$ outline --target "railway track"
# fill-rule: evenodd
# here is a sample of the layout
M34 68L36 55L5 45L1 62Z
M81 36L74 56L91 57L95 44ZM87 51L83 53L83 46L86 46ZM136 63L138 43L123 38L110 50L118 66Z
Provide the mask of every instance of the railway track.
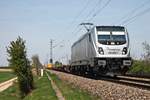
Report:
M118 76L114 78L110 77L103 77L99 78L105 81L108 81L116 83L125 85L134 87L142 89L150 90L150 79L144 78L132 77L122 76Z
M126 73L125 77L126 76L133 77L145 78L149 78L150 80L150 74L136 74Z
M67 73L56 71L50 71L53 73L57 75L60 79L68 82L68 84L72 84L77 87L79 87L84 90L87 91L91 94L96 95L94 96L99 96L103 99L101 100L150 100L150 90L148 85L148 87L139 85L135 85L137 84L134 84L139 82L132 83L128 81L129 77L127 79L123 78L121 80L121 77L125 77L126 76L121 76L116 78L106 77L89 77L88 75L86 76L76 75L72 73ZM138 79L136 76L135 80L142 80L149 81L149 79ZM134 79L131 79L131 81L134 81ZM144 83L142 82L144 81L140 82L138 83ZM128 82L125 82L126 81Z
M146 78L136 77L124 76L117 76L117 78L120 78L126 80L133 81L141 83L150 84L150 78Z
M119 84L121 84L134 87L142 89L150 90L150 78L145 78L141 77L143 78L139 77L127 76L119 76L115 77L101 76L94 76L84 75L80 75L72 73L68 73L70 74L72 74L88 78L92 79L99 80L107 81ZM64 72L67 73L69 72L62 71L60 72ZM59 71L58 69L57 71Z

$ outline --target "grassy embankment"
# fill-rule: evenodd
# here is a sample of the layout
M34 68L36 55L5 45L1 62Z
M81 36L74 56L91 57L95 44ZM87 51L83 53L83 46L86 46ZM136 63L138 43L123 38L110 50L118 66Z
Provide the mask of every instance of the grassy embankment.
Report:
M33 92L29 94L29 95L24 98L24 100L57 100L56 94L55 94L54 90L53 90L50 82L45 74L44 75L43 77L39 79L36 77L34 77L36 86L36 89L32 91ZM84 92L78 88L66 83L66 82L60 80L56 75L52 74L49 73L56 84L61 91L66 100L94 100L98 99L98 97L90 96L88 93ZM0 93L0 100L19 100L19 93L17 85L17 83L15 83L15 84L4 91Z
M16 76L12 73L14 72L0 72L0 83L1 83L15 77Z
M26 100L57 100L56 94L55 93L51 86L51 84L46 75L45 74L42 78L38 79L39 78L34 78L35 80L36 89L33 90L32 93L31 93L23 99ZM4 91L0 93L0 100L2 99L3 100L19 100L19 93L17 85L17 82L16 84L12 86Z
M150 63L146 63L143 61L135 60L134 59L133 64L129 71L130 73L141 74L150 74Z
M83 91L80 89L79 88L67 83L68 82L63 81L56 76L55 74L50 74L52 73L48 72L52 79L56 84L62 93L66 100L94 100L101 99L99 97L95 97L91 95L84 91Z

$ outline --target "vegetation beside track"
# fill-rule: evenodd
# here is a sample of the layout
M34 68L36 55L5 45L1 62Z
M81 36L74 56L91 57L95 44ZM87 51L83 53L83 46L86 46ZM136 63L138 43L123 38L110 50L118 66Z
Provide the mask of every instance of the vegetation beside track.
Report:
M56 94L55 94L54 90L53 90L50 82L47 77L45 73L44 72L44 76L37 81L36 84L36 89L32 91L33 92L26 97L25 98L24 100L57 100Z
M55 93L51 86L51 84L46 75L44 73L44 76L39 79L36 77L34 77L35 81L35 85L36 87L31 93L26 96L23 100L57 100L56 94ZM0 98L3 98L3 100L17 100L21 99L19 97L19 93L17 83L15 84L4 91L0 93Z
M143 74L147 75L148 73L150 76L150 63L146 63L143 61L138 60L135 60L134 59L133 64L129 71L127 72L140 75L141 74L142 75Z
M16 76L12 73L14 72L0 72L0 83L1 83L10 79Z
M51 77L52 79L58 87L62 93L65 99L68 100L96 100L100 98L92 96L91 95L84 91L83 91L77 87L74 87L73 85L66 83L68 82L63 81L56 76L55 74L51 74L49 71L48 73Z

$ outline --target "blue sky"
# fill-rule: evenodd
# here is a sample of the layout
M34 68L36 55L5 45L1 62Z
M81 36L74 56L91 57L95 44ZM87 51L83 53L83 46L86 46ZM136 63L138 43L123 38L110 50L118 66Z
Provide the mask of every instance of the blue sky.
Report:
M1 0L0 3L0 66L8 64L7 60L7 56L6 47L9 45L10 41L15 40L20 35L26 42L27 50L27 54L30 59L34 54L38 54L42 63L46 62L49 56L49 49L50 39L54 39L54 45L62 41L64 41L60 44L64 46L62 48L59 44L54 50L54 58L57 60L66 60L67 55L70 59L70 50L71 44L81 36L84 32L83 30L77 33L75 32L82 27L81 26L77 27L82 21L86 22L86 20L93 16L94 12L98 11L108 0L103 0L99 3L100 0ZM111 0L111 2L99 13L97 13L97 16L90 22L94 22L95 25L118 25L122 20L121 18L130 12L135 8L147 1L148 0ZM143 51L141 43L145 41L150 42L150 30L149 26L150 26L149 20L150 16L150 11L138 17L131 23L126 26L130 35L131 49L131 55L135 57L140 57ZM135 14L140 12L150 7L150 1L142 8L138 10ZM88 17L89 11L91 13ZM130 14L130 16L135 16Z

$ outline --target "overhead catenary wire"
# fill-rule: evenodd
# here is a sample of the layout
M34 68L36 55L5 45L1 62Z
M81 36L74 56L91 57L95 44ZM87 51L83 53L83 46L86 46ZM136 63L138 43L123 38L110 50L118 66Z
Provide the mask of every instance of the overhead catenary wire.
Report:
M98 10L96 10L94 14L92 14L95 9L101 4L102 0L100 0L96 3L97 5L88 13L87 18L89 15L92 15L92 17L88 21L91 21L93 18L96 17L102 10L105 9L105 7L111 2L111 0L109 0L101 7ZM79 18L81 14L86 10L90 2L90 0L87 1L86 5L83 7L83 9L77 14L77 16L74 18L74 20L70 23L73 24L74 22L76 22L77 18ZM78 25L74 28L73 31L70 33L73 34L71 36L73 36L73 35L78 35L76 33L80 32L82 29L80 28L80 29L78 29L79 28L79 25ZM71 26L71 25L68 25ZM85 21L85 19L84 20ZM78 29L78 30L77 29ZM77 31L76 31L77 30Z
M130 19L132 15L134 15L137 11L146 6L145 5L149 4L150 0L148 0L132 10L122 17L117 21L114 24L118 23L118 25L121 25L125 20ZM119 22L119 23L118 23Z
M66 30L70 29L70 26L74 24L76 21L82 14L87 8L89 5L91 1L92 0L87 0L87 1L85 5L77 15L69 25L68 24L69 28L68 26ZM80 26L78 25L76 26L75 27L71 33L72 35L76 36L77 34L75 33L78 33L83 29L78 27ZM99 0L99 2L100 4L102 0ZM94 11L96 8L93 8ZM70 39L68 40L65 41L70 41ZM112 0L107 0L110 1ZM104 6L103 8L105 8ZM98 4L97 5L98 7ZM73 39L71 39L71 40L72 40ZM63 40L63 42L64 42L64 41ZM55 46L54 45L54 47L55 47Z
M91 14L92 16L92 14L96 9L96 8L101 6L102 0L97 0L99 1L95 4L97 5L93 7L91 11L87 14L86 18L88 18Z
M128 25L129 23L131 23L131 20L132 20L149 12L150 12L150 7L146 9L139 13L136 14L135 16L131 17L123 22L122 25ZM134 22L132 21L132 22Z
M99 8L98 10L95 11L95 13L94 11L102 3L102 0L100 0L96 3L97 5L88 13L87 18L89 17L90 15L92 15L92 17L86 20L86 19L83 19L83 22L86 21L90 22L94 17L96 17L102 10L105 9L105 7L107 7L108 5L111 2L111 0L108 0L103 6ZM72 34L77 33L75 31L72 32ZM92 14L94 12L94 14ZM81 30L81 29L78 29ZM78 27L78 26L77 26ZM77 31L78 32L78 31Z
M107 5L108 7L108 3L109 4L111 0L108 0L103 6L96 10L97 6L98 8L100 4L101 4L102 0L99 0L97 4L96 2L96 6L94 7L93 8L88 14L87 16L92 15L91 19L87 21L91 21L91 20L95 18L93 17L96 17L102 10L106 8ZM77 15L69 25L69 27L77 21L77 20L87 8L89 5L91 0L88 0L84 7L83 8ZM70 35L74 37L74 36L78 35L75 33L79 33L82 29L83 28L79 28L79 24L74 27L76 28L73 28L73 30ZM92 12L96 11L95 12L95 13ZM85 19L84 20L85 22Z
M59 42L53 46L51 47L54 48L58 46L62 46L59 44L61 44L66 40L63 40Z
M93 20L98 14L108 6L111 1L112 0L108 0L104 5L93 14L91 18L88 19L89 22Z
M66 30L70 29L70 28L77 20L88 7L91 1L92 0L87 0L87 1L83 7L75 17L68 25L68 28L67 26ZM72 34L78 25L75 25L75 26L72 32L71 32Z
M90 13L94 13L92 12L97 8L95 7L99 7L98 6L102 1L103 0L98 0L97 4L96 2L97 5L93 7L93 8L88 14L86 18L92 14ZM79 22L78 24L72 32L71 31L72 35L73 35L78 32L79 32L79 31L80 30L81 32L81 29L79 29L78 28L79 28ZM84 10L85 12L85 8L87 8L89 4L87 4L91 2L87 2L87 3L83 10L80 11L83 11ZM86 21L85 20L84 18L82 22ZM76 32L77 28L79 30L78 31L77 31ZM80 12L79 14L81 15Z
M92 15L92 17L87 20L89 23L91 20L94 19L94 17L96 17L103 9L105 9L111 1L111 0L109 0L101 7L93 13L94 10L102 3L102 0L100 0L97 2L97 5L88 14L86 18L88 18L89 15ZM77 28L79 28L79 25L78 25L74 28L74 30L70 33L73 35L78 32L82 30ZM84 9L81 10L81 12L84 10L85 10L86 7L88 7L89 0L84 8ZM83 19L83 22L86 21L86 19ZM80 15L81 13L79 13ZM76 31L78 29L78 31ZM93 14L92 13L93 13ZM75 19L76 20L76 19Z
M71 23L72 24L76 22L76 21L82 14L87 8L90 3L91 0L87 0L86 4L84 6L74 19Z
M98 0L96 4L92 9L91 11L90 9L90 11L87 15L85 19L82 20L82 22L84 22L88 21L87 18L91 16L89 15L92 15L93 11L94 13L96 9L98 6L99 8L102 2L102 0ZM74 32L73 36L76 32L77 33L78 33L83 29L81 28L79 29L77 30L79 31ZM78 27L79 27L79 26L78 25ZM76 35L77 35L77 34L76 34Z
M81 27L74 33L74 36L77 36L77 34L75 34L75 33L79 33L82 29L82 27Z
M67 32L69 28L70 30L70 28L77 20L88 7L91 1L92 0L87 0L84 6L83 7L75 17L68 25L68 27L64 30L67 30ZM70 36L69 37L74 35L76 32L79 32L77 31L76 31L79 27L79 25L75 25L71 32L70 31ZM71 40L69 39L65 40L66 42Z

